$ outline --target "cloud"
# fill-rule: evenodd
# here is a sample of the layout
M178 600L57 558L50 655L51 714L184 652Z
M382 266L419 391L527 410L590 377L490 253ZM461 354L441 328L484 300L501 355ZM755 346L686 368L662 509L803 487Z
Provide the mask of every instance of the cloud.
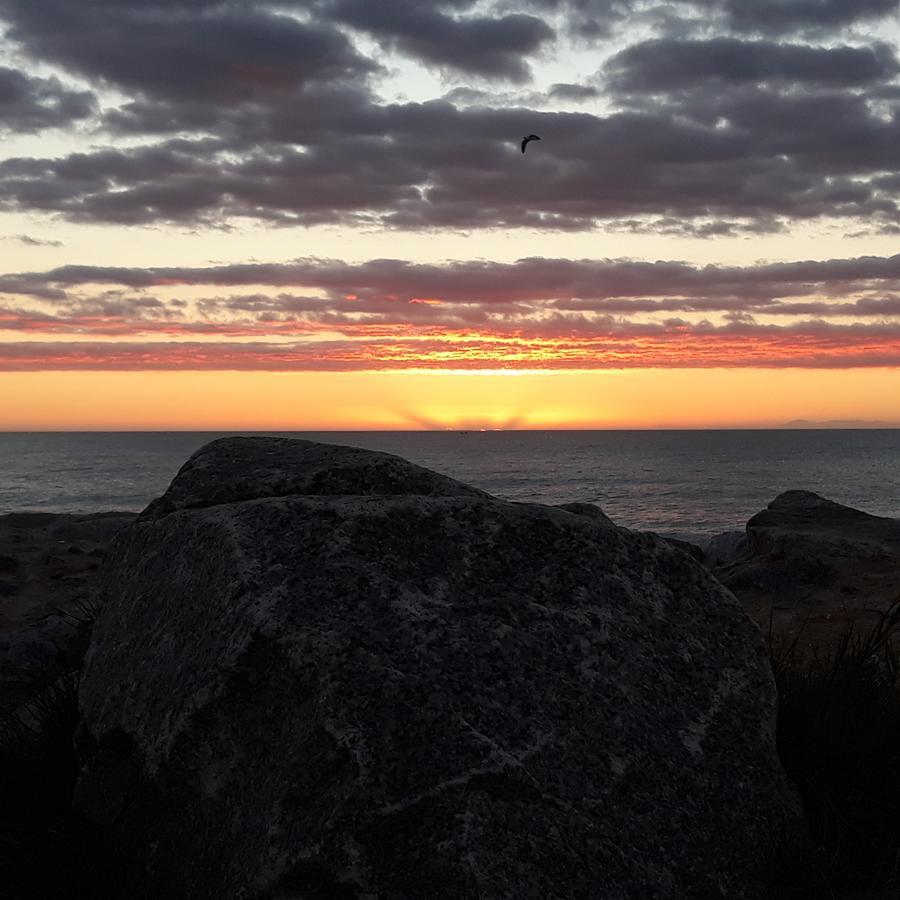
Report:
M847 46L821 47L765 41L747 41L729 37L719 37L710 40L656 39L634 44L611 57L604 69L609 85L619 92L663 94L700 86L712 91L710 81L727 84L774 82L846 87L876 84L894 78L900 69L893 53L887 46L851 47Z
M298 287L324 290L339 298L408 300L433 296L448 302L504 303L548 299L604 299L620 297L699 296L731 297L750 302L823 292L846 294L858 289L900 289L900 254L889 257L867 256L853 258L770 263L747 266L692 265L678 261L661 260L653 262L624 259L579 260L532 257L508 263L473 260L432 264L396 259L374 259L356 265L332 259L305 258L288 263L252 263L197 267L120 267L68 265L44 271L4 275L1 283L18 286L18 292L62 292L85 285L112 285L135 289L177 286L213 285L225 288L258 285L277 288Z
M16 276L0 276L0 294L15 295L21 295L49 301L63 301L67 299L67 294L63 289L50 286L39 276L26 276L21 278Z
M15 241L26 246L37 247L55 247L57 248L65 246L63 242L58 240L38 238L25 234L17 234L19 235L4 236L0 237L0 240L11 241Z
M40 78L29 76L15 69L0 66L0 131L24 133L35 132L48 128L64 126L91 116L97 110L93 93L68 89L56 78Z
M848 25L881 19L895 12L898 7L898 0L752 0L699 0L697 5L703 8L723 11L731 28L741 31L751 31L768 34L781 34L793 31L834 31Z
M600 30L643 14L644 5L596 0L532 0L512 11L511 4L412 0L290 0L278 5L175 0L69 3L62 0L0 0L0 12L21 52L126 95L101 117L112 144L61 155L13 157L0 162L0 210L54 215L77 222L224 228L245 217L277 224L371 226L403 230L505 228L580 230L616 223L702 237L783 229L791 223L836 217L890 232L900 220L900 124L895 101L897 61L887 46L810 45L726 37L644 39L617 54L594 84L558 83L538 89L492 90L496 79L525 84L533 61L556 41L566 21ZM362 52L375 39L402 56L483 80L429 102L386 102L375 93L385 63ZM830 4L782 2L794 20L837 21ZM544 107L596 99L619 101L605 116ZM523 160L516 141L530 131L543 135L542 143ZM727 2L706 3L706 14L738 15ZM697 15L698 6L681 3L671 8ZM873 15L884 5L860 4Z
M145 342L0 342L0 371L75 370L174 370L350 371L428 369L524 369L549 370L629 368L721 368L766 367L843 368L900 366L900 326L886 327L804 325L790 328L766 327L738 322L719 327L678 325L630 328L625 326L593 335L556 337L495 335L477 332L462 332L434 337L312 341L289 343L257 341L235 342L197 341Z
M460 261L437 265L382 258L353 266L337 260L306 259L287 264L247 264L204 267L126 268L67 266L41 273L11 274L0 279L8 294L30 295L54 306L53 331L70 325L73 329L194 330L226 333L310 333L328 328L386 334L396 327L431 330L477 325L520 332L529 328L593 329L617 315L680 313L871 318L900 317L900 260L899 256L767 264L746 267L694 266L678 261L586 260L528 258L512 263ZM222 293L197 299L196 287L212 286ZM187 289L191 302L170 295ZM258 286L263 290L249 294L240 289Z
M347 38L331 25L308 22L253 5L204 2L109 2L103 0L77 5L64 0L0 0L0 11L9 21L8 37L33 56L124 91L169 102L200 100L231 104L254 100L271 92L289 90L307 82L362 78L376 69L375 64L358 53Z
M75 266L1 276L0 284L33 298L0 306L0 332L30 334L30 347L13 340L0 346L0 368L200 369L343 370L443 368L452 369L503 368L521 369L744 366L815 367L893 366L900 364L900 255L744 266L695 266L676 261L525 259L512 263L457 261L438 265L380 258L354 266L338 260L304 259L290 263L147 268Z
M533 10L545 15L557 15L565 25L568 31L585 40L594 41L606 39L612 35L617 25L634 12L638 5L632 0L518 0L518 6ZM511 2L500 2L501 9L510 6Z
M366 0L334 0L324 8L335 20L372 35L384 45L430 65L470 75L522 82L529 80L531 73L526 59L555 37L553 29L542 20L531 15L513 14L496 16L470 15L450 15L439 7L449 5L399 0L379 0L378 4Z
M575 102L584 102L595 99L601 96L600 90L596 87L591 85L570 83L553 83L548 92L550 99L565 100Z
M886 120L869 109L864 97L848 94L778 95L752 90L723 99L697 96L673 109L636 109L605 116L519 109L457 108L447 101L378 105L352 94L348 105L311 104L308 119L236 110L222 119L219 138L168 140L124 150L104 149L57 158L13 158L0 163L0 189L6 210L54 212L78 221L142 224L161 222L220 224L241 216L286 223L376 224L403 229L502 227L581 230L607 221L659 215L689 223L696 219L734 220L777 227L778 219L865 218L872 227L897 223L897 191L873 180L897 169L900 119ZM515 140L533 130L545 139L524 163Z
M900 139L895 54L887 45L846 46L845 25L892 11L897 3L779 0L772 32L751 26L758 4L716 0L669 3L666 15L682 20L683 34L657 30L660 12L651 4L614 0L529 0L520 4L495 0L286 0L280 4L190 0L97 0L75 4L61 0L0 0L0 16L18 53L87 80L107 101L92 147L0 160L0 211L51 215L77 222L222 228L246 218L277 224L364 226L402 230L493 229L585 230L606 225L700 237L784 230L794 223L836 218L889 233L900 223ZM641 40L617 53L592 84L530 85L530 67L549 50L565 53L570 30L601 37L630 22L662 37ZM377 94L387 64L372 47L380 44L398 56L476 81L429 102L388 102ZM19 86L19 125L31 118L93 109L91 95L74 93L58 82L0 69ZM812 27L836 30L817 33L818 46L773 38ZM605 114L559 110L559 106L604 100ZM532 131L543 141L523 159L516 141ZM40 90L63 92L56 101L32 103Z

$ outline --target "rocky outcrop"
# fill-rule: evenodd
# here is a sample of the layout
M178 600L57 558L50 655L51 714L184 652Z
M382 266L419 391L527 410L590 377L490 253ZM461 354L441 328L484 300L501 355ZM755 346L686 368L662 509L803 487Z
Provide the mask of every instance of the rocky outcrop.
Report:
M818 636L817 627L830 623L842 630L848 621L877 620L900 596L900 520L874 516L836 503L810 492L797 490L785 492L749 520L746 531L747 553L734 561L724 563L714 570L722 582L735 592L756 621L765 622L771 615L780 632L806 628L812 637Z
M763 510L751 518L747 526L748 541L752 555L767 554L780 557L817 554L834 558L857 559L896 558L900 552L900 520L874 516L828 500L810 491L793 490L782 493Z
M80 752L84 761L75 808L95 824L122 862L121 895L131 898L314 897L355 898L747 898L761 895L755 872L775 834L798 817L795 797L775 757L775 692L759 634L731 595L698 563L654 537L618 529L594 514L501 501L395 458L303 442L238 437L209 444L186 465L164 497L114 540L102 579L100 612L82 679Z

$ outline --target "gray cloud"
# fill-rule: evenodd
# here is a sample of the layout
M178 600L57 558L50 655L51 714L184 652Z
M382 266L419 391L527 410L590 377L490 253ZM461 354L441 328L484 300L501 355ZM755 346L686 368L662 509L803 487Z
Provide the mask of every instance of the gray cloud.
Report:
M286 224L360 224L402 229L489 228L586 229L600 224L705 237L783 229L792 222L831 217L864 221L869 228L890 231L900 223L900 122L895 101L897 61L886 47L811 46L730 39L644 41L619 53L606 71L622 105L608 116L540 109L543 104L598 98L607 86L558 83L545 92L503 94L465 87L446 98L425 103L380 103L370 78L380 63L364 57L345 32L356 29L424 62L490 78L525 79L530 58L553 40L550 25L498 3L485 5L466 0L365 2L361 0L288 0L280 6L195 0L93 0L77 4L54 0L0 0L0 13L23 52L116 88L131 98L102 119L113 140L143 136L143 146L93 149L56 158L13 158L0 162L0 210L57 214L74 221L139 225L157 223L224 227L239 216ZM588 0L532 0L518 8L556 22L594 20L609 27L647 5ZM838 21L833 4L791 3L791 21ZM524 159L515 146L520 135L534 131L544 138ZM703 8L735 17L720 0ZM860 3L858 12L875 14L884 4ZM698 5L676 4L686 14Z
M0 237L0 240L10 241L14 241L27 246L36 247L40 246L45 247L61 247L65 245L59 240L36 238L26 234L19 234Z
M751 0L699 0L698 6L722 10L731 26L737 30L753 31L768 34L780 34L795 31L833 31L845 26L861 22L877 20L895 12L898 7L898 0Z
M684 88L709 87L710 80L731 84L779 81L837 87L875 84L894 78L900 69L893 53L887 46L863 47L818 47L769 41L745 41L727 36L706 40L653 39L632 45L611 58L606 67L606 74L611 86L619 92L650 93L671 93Z
M548 93L550 98L564 100L579 102L583 102L601 97L601 91L596 87L591 85L568 83L556 83L550 86Z
M870 225L897 223L897 192L871 179L900 170L900 120L874 114L862 96L840 93L778 95L753 89L722 97L693 96L676 109L641 108L605 116L520 109L457 108L445 101L378 106L356 93L345 106L309 104L309 118L280 115L281 110L236 110L222 116L220 138L169 141L128 150L103 150L57 159L13 159L0 163L0 202L6 209L54 211L79 221L219 223L237 215L287 222L366 222L401 228L484 227L588 228L601 221L660 216L687 221L699 218L777 224L778 218L809 219L828 216L865 218ZM523 161L516 145L518 136L531 130L542 135L543 143Z
M171 2L125 3L93 2L73 4L65 0L0 0L0 9L11 25L6 35L32 55L137 95L175 102L202 100L232 104L299 87L307 82L363 78L377 67L360 55L344 35L328 24L304 23L292 17L244 3Z
M68 298L66 292L61 288L49 286L41 277L29 276L20 277L16 276L0 276L0 294L21 295L49 301L64 301Z
M737 308L733 303L756 306L787 298L806 298L828 294L845 300L854 293L876 291L883 300L886 291L900 292L900 254L890 257L868 257L737 266L695 266L677 261L646 262L623 259L580 260L529 257L513 263L458 261L437 265L394 259L375 259L355 266L339 260L305 259L283 264L254 263L200 267L135 268L67 265L47 271L0 275L8 293L31 293L37 296L65 298L65 291L89 285L104 285L134 289L151 289L163 286L196 285L320 289L339 301L351 296L360 301L388 301L404 303L420 298L438 298L449 303L473 303L486 306L547 300L586 301L631 298L669 298L687 308L724 309ZM277 304L277 299L256 297L254 304ZM316 299L306 295L298 302L315 304ZM249 309L244 297L235 309ZM891 314L888 307L880 307L879 314ZM707 301L718 302L729 301L719 308Z
M593 41L605 39L613 33L617 25L636 10L641 5L633 0L514 0L518 8L527 8L546 15L557 15L564 21L568 30L581 38ZM513 4L513 0L500 0L500 6L508 8Z
M497 16L470 15L462 17L450 15L440 8L441 4L410 2L406 0L379 0L378 4L366 0L333 0L327 11L338 21L371 34L388 46L431 65L489 78L504 78L518 82L527 81L531 74L526 59L554 37L554 30L540 19L528 15L516 14Z
M40 78L29 76L15 69L0 66L0 131L28 133L52 127L60 127L88 117L96 112L95 97L89 92L68 89L56 78Z

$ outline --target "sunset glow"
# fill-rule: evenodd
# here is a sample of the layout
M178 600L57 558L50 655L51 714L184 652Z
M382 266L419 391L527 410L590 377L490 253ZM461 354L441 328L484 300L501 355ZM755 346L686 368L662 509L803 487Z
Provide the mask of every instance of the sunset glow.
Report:
M229 11L223 4L96 4L73 12L65 36L48 8L0 0L0 123L6 130L0 180L0 428L560 428L745 426L802 419L900 423L900 247L899 33L875 6L820 20L810 4L776 20L739 12L732 2L676 3L669 15L623 3L528 2L516 25L491 4L433 3L426 37L392 31L402 19L354 15L332 2L264 4ZM403 0L411 29L426 28L416 1ZM481 36L470 45L442 41L457 28ZM518 140L528 132L542 136L522 155ZM481 34L490 7L498 25Z
M900 382L899 369L793 370L737 369L632 370L605 372L416 373L146 372L18 372L5 374L4 417L12 430L394 430L428 430L755 427L781 426L796 419L885 421L895 414Z

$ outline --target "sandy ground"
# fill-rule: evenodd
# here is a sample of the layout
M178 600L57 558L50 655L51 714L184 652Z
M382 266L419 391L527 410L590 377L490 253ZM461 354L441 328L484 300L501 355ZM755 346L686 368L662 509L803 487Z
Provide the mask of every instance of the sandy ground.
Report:
M135 517L131 514L107 513L84 516L46 514L42 513L15 513L0 517L0 634L19 628L23 625L52 614L58 609L73 610L89 598L91 581L103 557L106 545L116 531Z

